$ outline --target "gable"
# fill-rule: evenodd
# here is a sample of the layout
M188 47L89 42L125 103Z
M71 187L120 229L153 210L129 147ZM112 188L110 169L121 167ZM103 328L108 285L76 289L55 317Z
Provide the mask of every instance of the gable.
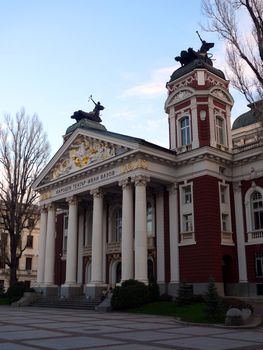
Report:
M57 152L61 154L51 161L44 171L43 177L37 185L43 185L57 180L65 176L70 175L76 172L120 155L130 150L131 149L123 145L119 145L108 140L93 137L79 133L67 146L62 152Z

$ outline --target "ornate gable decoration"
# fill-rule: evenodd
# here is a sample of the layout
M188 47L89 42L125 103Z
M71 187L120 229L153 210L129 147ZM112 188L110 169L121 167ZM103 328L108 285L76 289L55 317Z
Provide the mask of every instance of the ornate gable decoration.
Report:
M101 140L90 138L84 135L78 135L74 141L62 155L45 178L43 182L45 183L56 180L61 177L85 168L97 163L101 162L118 155L123 153L128 150L124 147L123 147L106 142Z
M232 103L232 102L228 95L220 89L216 89L212 91L211 94L216 97L226 102L231 103Z

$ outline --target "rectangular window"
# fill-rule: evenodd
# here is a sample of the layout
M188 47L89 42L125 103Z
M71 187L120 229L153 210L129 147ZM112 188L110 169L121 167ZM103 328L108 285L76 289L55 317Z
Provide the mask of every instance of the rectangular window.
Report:
M192 194L191 187L190 185L183 188L183 199L184 203L182 204L188 204L192 203Z
M33 236L32 235L28 235L27 238L26 247L29 248L33 248Z
M193 231L192 218L192 214L187 214L183 215L183 231L186 232L191 232Z
M227 232L229 231L228 216L227 214L222 214L222 226L221 228L223 232Z
M32 270L32 258L28 257L26 259L26 263L25 270Z
M223 185L220 185L220 196L221 202L222 204L226 204L227 202L227 197L226 193L227 187Z
M221 145L224 145L225 141L224 143L224 120L220 117L216 117L216 142Z
M68 229L68 217L66 214L64 217L63 235L63 250L65 253L67 249L67 245Z
M190 119L187 115L180 120L180 127L181 141L181 145L187 145L191 143L190 136Z
M255 263L256 273L256 277L263 277L263 252L256 252L255 255Z

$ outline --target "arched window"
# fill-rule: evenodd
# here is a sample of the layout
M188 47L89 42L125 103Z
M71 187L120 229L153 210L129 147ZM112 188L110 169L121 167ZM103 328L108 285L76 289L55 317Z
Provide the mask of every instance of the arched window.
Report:
M186 116L181 119L180 120L180 132L181 146L190 144L191 143L190 134L190 118L187 116Z
M116 241L121 241L122 233L122 208L120 207L116 207L118 208L115 208L112 214L112 240L118 242Z
M261 192L255 191L251 194L250 200L251 210L252 229L255 230L259 230L263 229L263 201Z

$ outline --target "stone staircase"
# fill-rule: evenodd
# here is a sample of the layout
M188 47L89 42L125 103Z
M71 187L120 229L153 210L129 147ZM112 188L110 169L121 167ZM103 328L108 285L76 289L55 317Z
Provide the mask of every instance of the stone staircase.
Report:
M41 296L38 298L29 306L36 307L57 308L72 309L91 310L95 310L96 307L101 303L101 299L100 298L94 299L88 299L84 296L78 296L67 298L62 298L57 296L47 297Z

